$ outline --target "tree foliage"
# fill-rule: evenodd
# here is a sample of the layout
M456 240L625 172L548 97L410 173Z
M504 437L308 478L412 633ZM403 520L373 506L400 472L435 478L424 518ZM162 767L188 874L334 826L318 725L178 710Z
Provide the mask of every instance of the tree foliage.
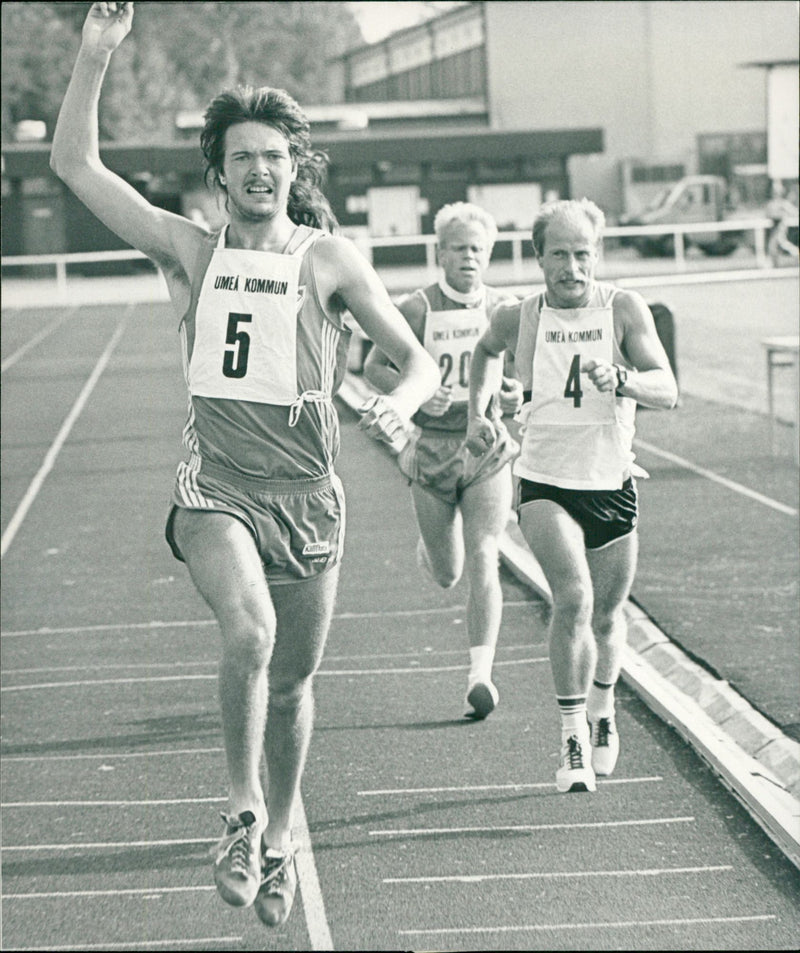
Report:
M221 89L239 83L279 86L289 91L303 106L329 101L328 60L361 41L360 30L345 2L192 2L182 3L136 2L132 31L114 55L103 90L100 112L101 138L122 140L138 138L161 142L174 138L174 120L178 110L202 110ZM79 46L81 30L90 4L70 2L6 2L2 4L2 136L12 138L14 125L24 119L44 120L51 135Z

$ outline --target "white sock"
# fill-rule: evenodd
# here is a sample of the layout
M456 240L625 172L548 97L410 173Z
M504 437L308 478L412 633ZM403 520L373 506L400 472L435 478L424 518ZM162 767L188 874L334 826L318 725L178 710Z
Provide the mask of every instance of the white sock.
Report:
M491 646L475 646L470 648L470 670L468 679L470 684L479 681L490 681L492 666L494 655L494 648Z
M599 683L595 681L591 684L588 695L587 702L587 710L589 714L589 720L592 722L600 718L608 718L613 716L615 711L614 684L609 684Z
M557 696L562 730L562 741L573 735L584 735L588 733L588 728L585 696Z

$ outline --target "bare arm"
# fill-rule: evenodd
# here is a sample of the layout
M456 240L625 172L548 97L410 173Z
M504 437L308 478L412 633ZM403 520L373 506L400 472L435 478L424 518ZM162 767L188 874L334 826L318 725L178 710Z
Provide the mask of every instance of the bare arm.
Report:
M634 369L629 375L627 383L618 390L620 394L634 399L641 405L657 409L670 409L676 406L678 398L678 386L670 366L668 357L657 333L651 311L640 294L632 291L619 291L614 299L614 311L615 329L620 329L622 333L618 337L623 355ZM605 362L589 361L583 369L597 388L602 391L617 390L617 373L613 365Z
M439 368L416 338L404 317L392 302L385 288L372 267L347 238L335 237L319 244L320 285L327 288L329 301L338 301L347 308L365 333L396 368L397 377L386 397L381 399L377 408L365 415L362 425L372 435L385 438L389 430L405 429L418 407L434 393L440 382Z
M516 342L520 317L520 303L500 305L493 313L489 327L475 347L470 368L470 387L467 447L475 455L482 455L493 443L495 434L493 422L484 415L492 395L497 391L497 381L502 376L504 351L513 353Z
M364 376L374 387L383 393L390 393L399 381L400 376L398 371L386 354L376 345L370 350L364 365ZM420 329L424 315L419 303L412 298L406 298L397 305L397 309L406 321L413 332Z
M157 208L146 201L135 189L105 166L100 159L98 137L98 104L103 80L112 54L130 30L133 16L133 2L123 3L93 3L84 25L81 47L59 115L54 134L50 162L51 168L92 212L122 239L141 251L168 272L191 262L197 240L205 233L198 226L184 218Z
M384 393L390 392L396 384L399 378L398 372L380 348L374 347L369 354L364 367L364 375L376 388ZM421 339L427 309L418 294L404 300L398 305L398 309L405 318L417 340ZM420 405L420 409L430 416L435 417L441 416L451 407L453 399L451 386L441 384L431 398Z

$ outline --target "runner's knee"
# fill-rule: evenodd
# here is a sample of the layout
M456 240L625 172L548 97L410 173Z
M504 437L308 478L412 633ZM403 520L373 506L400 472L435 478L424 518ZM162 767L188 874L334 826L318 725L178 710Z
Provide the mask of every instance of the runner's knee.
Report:
M554 612L558 613L562 623L566 623L574 629L590 622L592 618L592 592L578 580L570 580L551 587L553 591L553 602Z
M270 680L269 691L269 710L274 711L280 711L285 712L295 710L311 695L313 680L313 671L307 675L292 681L279 680Z
M270 607L248 605L243 601L235 609L229 608L219 620L223 639L223 659L239 668L250 670L260 670L268 664L273 649L276 629L274 613Z

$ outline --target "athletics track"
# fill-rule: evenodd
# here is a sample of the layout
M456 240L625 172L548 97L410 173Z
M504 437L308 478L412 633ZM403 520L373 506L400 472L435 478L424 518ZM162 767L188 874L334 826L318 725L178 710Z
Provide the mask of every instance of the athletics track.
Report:
M798 932L799 874L664 715L656 716L628 682L619 692L623 752L618 773L591 796L556 796L554 789L557 732L544 644L545 601L505 564L503 577L506 605L497 669L502 705L485 724L461 719L465 659L462 588L444 594L419 578L413 560L414 531L407 491L388 454L357 432L354 417L343 405L342 475L348 488L349 536L337 615L318 684L318 711L300 815L301 896L287 926L271 933L214 897L206 851L215 837L224 781L215 690L213 623L161 538L165 504L177 457L184 397L175 340L164 307L140 305L3 313L3 814L2 949L790 949ZM776 511L697 472L702 468L796 510L796 474L789 458L770 458L758 418L745 426L741 409L725 418L719 404L687 395L675 415L640 414L640 461L653 475L643 486L643 559L634 595L642 609L688 646L694 628L722 623L717 633L699 633L718 654L710 666L723 675L757 626L784 631L791 652L791 618L792 526ZM712 510L735 512L745 568L762 557L771 587L731 562L738 549L718 538ZM742 661L752 701L773 679L775 707L792 671L775 683L766 650ZM681 528L693 513L702 530L694 541ZM786 706L779 714L788 729L796 719ZM722 424L742 434L735 448Z

